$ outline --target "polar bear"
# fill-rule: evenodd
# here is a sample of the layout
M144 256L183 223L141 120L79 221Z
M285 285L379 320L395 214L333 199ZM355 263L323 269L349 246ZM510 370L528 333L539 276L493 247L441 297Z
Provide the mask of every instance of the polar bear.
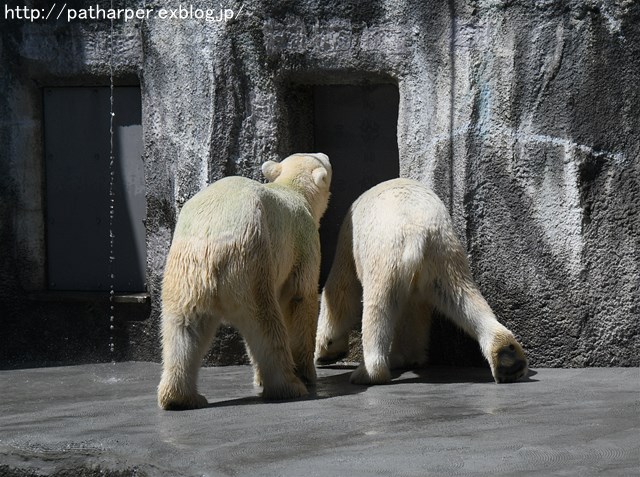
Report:
M317 364L329 364L347 355L349 332L361 318L364 361L352 374L351 382L359 384L382 384L390 381L390 369L421 366L426 362L428 336L432 311L437 308L478 341L496 382L513 382L527 373L527 361L520 345L509 330L499 322L473 281L465 251L455 233L446 207L432 191L418 182L406 179L395 179L381 183L362 194L351 207L341 227L334 261L322 294L315 355Z
M328 204L332 168L326 154L295 154L278 163L269 160L262 165L262 171L269 183L265 185L243 177L227 177L212 184L185 203L178 218L164 273L162 291L162 345L163 371L158 390L158 405L164 409L187 409L207 406L207 400L197 392L197 376L202 360L222 320L236 327L244 338L254 369L254 382L263 386L263 397L267 399L289 399L308 394L304 383L315 383L314 348L318 314L318 284L320 261L319 222Z

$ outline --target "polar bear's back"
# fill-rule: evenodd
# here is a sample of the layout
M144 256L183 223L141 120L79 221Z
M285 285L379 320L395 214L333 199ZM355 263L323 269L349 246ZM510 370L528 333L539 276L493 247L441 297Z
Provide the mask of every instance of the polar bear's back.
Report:
M215 182L199 192L185 203L180 213L176 226L175 235L181 238L210 238L214 236L228 234L238 236L238 232L247 227L247 221L254 221L263 186L257 182L246 178L233 176L224 178Z
M238 290L248 289L254 276L261 270L268 271L261 279L274 281L278 287L286 278L296 257L296 249L301 247L301 235L318 241L315 224L301 196L288 188L272 184L265 185L246 178L233 176L222 179L208 186L185 203L178 218L165 270L163 295L165 302L170 302L169 295L181 296L181 289L188 288L194 290L193 295L205 295L213 289L216 293L237 294Z
M251 239L246 235L258 231L265 232L269 230L280 232L269 234L272 239L277 235L288 236L289 229L296 223L291 220L294 216L300 220L307 210L301 197L286 188L271 184L266 185L244 177L232 176L217 181L201 191L188 201L182 209L176 226L175 237L193 239L222 240L227 237L234 241L245 241Z
M448 211L443 203L432 190L417 181L399 178L381 183L367 191L358 198L350 210L350 220L352 231L354 258L359 277L364 281L369 274L376 278L377 270L382 265L385 270L397 272L399 277L410 277L424 265L427 254L432 258L445 253L457 252L459 242L455 236ZM443 246L456 249L441 250Z
M445 206L433 191L424 185L414 180L400 178L386 181L375 186L361 195L352 206L351 212L354 228L370 229L376 232L368 235L391 237L399 237L421 232L427 229L441 228L450 224L449 214Z

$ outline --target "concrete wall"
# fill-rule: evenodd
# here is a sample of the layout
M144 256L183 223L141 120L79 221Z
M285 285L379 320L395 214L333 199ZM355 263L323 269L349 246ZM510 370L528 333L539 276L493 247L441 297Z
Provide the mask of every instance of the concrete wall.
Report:
M400 95L398 134L401 175L418 179L434 188L450 208L459 235L467 247L476 281L501 320L520 337L534 366L579 366L640 365L638 318L640 310L639 206L640 202L640 4L630 1L375 1L354 0L318 2L245 2L238 17L222 22L157 17L160 8L177 8L179 2L145 2L155 13L144 21L114 22L113 38L108 21L3 21L1 43L0 160L0 311L3 325L1 362L8 363L158 358L159 292L163 266L178 210L184 202L207 183L233 173L259 179L259 164L309 147L308 130L296 120L312 108L304 89L313 84L397 83ZM111 67L117 84L141 84L147 195L147 281L152 311L116 310L116 328L111 330L104 302L63 303L33 300L45 291L41 87L59 85L108 84ZM434 363L481 364L477 346L444 321L435 322L431 356ZM206 361L224 363L244 360L241 343L231 330L225 329ZM210 2L192 0L192 8L206 8ZM108 340L116 340L116 354L108 352ZM241 3L225 5L237 14Z

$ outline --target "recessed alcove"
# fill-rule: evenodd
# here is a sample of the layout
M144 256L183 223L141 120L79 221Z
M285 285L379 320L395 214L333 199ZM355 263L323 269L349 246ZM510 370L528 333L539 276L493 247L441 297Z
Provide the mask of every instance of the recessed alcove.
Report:
M350 205L363 192L376 184L399 176L399 157L397 137L399 94L397 84L359 82L355 84L292 84L286 91L284 101L286 105L288 123L285 127L289 143L287 147L290 152L323 152L329 156L333 167L330 204L321 223L321 241L322 251L321 286L326 279L334 256L337 237L341 223Z

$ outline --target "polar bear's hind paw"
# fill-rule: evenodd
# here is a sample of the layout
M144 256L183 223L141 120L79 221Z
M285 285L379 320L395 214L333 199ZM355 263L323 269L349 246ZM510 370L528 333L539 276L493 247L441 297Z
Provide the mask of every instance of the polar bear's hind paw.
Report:
M391 380L391 374L389 369L387 366L379 365L372 366L371 370L367 369L364 364L360 364L350 376L350 381L352 384L367 385L371 385L388 384Z
M187 399L178 399L176 398L172 399L161 397L159 399L159 406L161 409L174 411L196 409L204 408L208 406L208 402L206 398L200 394L196 394L194 397Z
M516 342L503 346L496 351L496 360L494 372L494 378L497 383L512 383L525 376L528 370L528 365L522 349Z
M305 385L296 376L296 378L278 385L265 385L262 395L263 399L268 401L283 400L291 400L307 396L309 393Z

